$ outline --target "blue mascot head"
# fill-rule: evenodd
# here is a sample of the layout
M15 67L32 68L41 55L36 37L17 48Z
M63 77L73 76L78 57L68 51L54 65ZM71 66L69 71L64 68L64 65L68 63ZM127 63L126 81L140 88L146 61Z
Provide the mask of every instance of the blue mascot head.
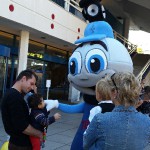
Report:
M133 72L133 64L130 56L127 50L124 45L115 39L114 40L113 31L111 27L107 22L103 21L95 21L97 22L92 22L88 24L86 28L84 33L84 37L75 41L75 44L79 44L73 53L69 60L69 72L68 77L69 81L75 88L83 93L90 95L95 95L95 86L97 82L108 74L113 74L116 72Z

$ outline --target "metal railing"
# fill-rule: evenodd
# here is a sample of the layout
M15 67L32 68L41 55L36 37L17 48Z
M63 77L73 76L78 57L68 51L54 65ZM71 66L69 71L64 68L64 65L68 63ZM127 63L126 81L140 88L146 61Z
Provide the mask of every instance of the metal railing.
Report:
M59 5L63 7L64 7L65 10L72 13L73 14L81 19L85 21L85 19L83 17L81 11L82 13L82 10L79 6L79 0L74 1L76 0L51 0L53 1ZM137 51L137 45L135 45L128 41L128 39L127 39L120 34L115 31L114 30L114 35L115 39L119 40L122 44L124 44L126 48L127 48L130 55Z
M50 0L56 3L60 6L64 8L65 10L73 14L84 21L86 21L82 15L82 10L79 6L79 2L78 2L74 0Z
M127 48L130 55L137 51L137 45L133 44L132 43L127 40L129 39L127 39L118 33L119 32L114 31L114 35L115 39L119 40L123 45Z
M53 1L62 7L64 7L65 10L69 12L70 12L75 15L79 18L85 21L85 19L83 17L81 11L82 13L82 9L79 7L79 3L78 2L76 2L80 0L74 1L76 0L51 0ZM133 44L132 43L127 40L129 39L127 39L117 32L116 31L112 31L114 32L114 38L121 42L127 49L130 55L131 55L135 52L137 52L137 45ZM139 79L142 78L143 75L150 65L150 60L149 60L137 76Z
M80 12L82 12L82 9L79 7L79 3L74 0L64 0L65 4L65 10L69 11L70 6L71 6Z
M141 80L143 75L147 70L150 66L150 58L148 61L140 72L137 76L138 79Z

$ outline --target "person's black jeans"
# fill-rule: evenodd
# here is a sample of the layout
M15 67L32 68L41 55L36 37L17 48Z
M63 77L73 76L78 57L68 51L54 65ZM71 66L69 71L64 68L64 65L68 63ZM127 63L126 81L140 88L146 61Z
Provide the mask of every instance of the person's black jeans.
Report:
M32 147L23 147L15 145L9 142L8 149L9 150L32 150Z

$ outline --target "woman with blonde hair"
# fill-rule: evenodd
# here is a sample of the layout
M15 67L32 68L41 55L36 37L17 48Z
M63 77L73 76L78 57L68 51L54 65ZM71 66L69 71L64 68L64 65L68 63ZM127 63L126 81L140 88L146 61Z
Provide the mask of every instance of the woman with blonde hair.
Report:
M83 145L84 149L93 150L146 150L150 149L150 121L149 117L139 112L137 112L136 107L139 101L140 85L140 84L137 78L131 73L115 73L115 74L111 76L107 76L99 82L104 81L102 82L106 82L105 87L110 93L111 99L115 105L115 107L112 112L107 112L103 114L98 114L94 117L87 130L86 129L86 134L84 134L83 141Z

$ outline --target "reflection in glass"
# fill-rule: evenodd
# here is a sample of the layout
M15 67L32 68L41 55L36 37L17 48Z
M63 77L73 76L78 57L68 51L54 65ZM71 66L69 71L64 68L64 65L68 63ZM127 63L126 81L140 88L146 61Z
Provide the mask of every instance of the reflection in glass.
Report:
M0 31L0 44L7 46L12 46L13 40L13 35L10 34L5 32Z
M44 85L46 88L46 80L51 80L51 86L50 91L49 98L56 99L67 100L68 98L68 87L67 70L67 66L65 65L60 64L56 63L48 62L45 71L45 82L44 80L45 85Z
M6 59L2 56L0 56L0 98L2 98L3 94L3 89L5 76L6 68Z
M38 77L37 86L37 87L40 91L42 83L43 71L43 61L39 60L35 60L35 59L28 58L27 67L27 69L30 69L34 71Z

